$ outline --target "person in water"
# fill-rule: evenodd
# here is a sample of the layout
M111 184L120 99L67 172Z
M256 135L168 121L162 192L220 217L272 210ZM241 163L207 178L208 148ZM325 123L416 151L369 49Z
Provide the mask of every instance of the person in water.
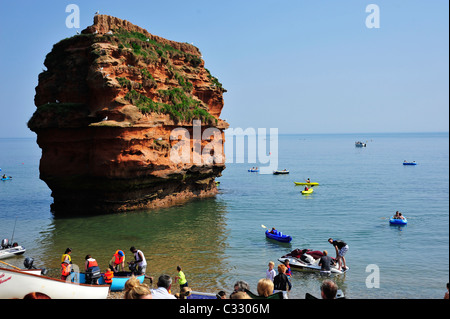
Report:
M333 240L332 238L328 238L328 242L334 246L336 251L336 260L338 263L338 270L341 270L341 266L344 271L347 270L345 257L344 257L349 248L349 247L344 241L338 240ZM343 261L343 266L342 264Z
M396 211L395 216L394 214L393 219L400 219L404 220L406 218L402 216L402 215L403 214L398 211Z

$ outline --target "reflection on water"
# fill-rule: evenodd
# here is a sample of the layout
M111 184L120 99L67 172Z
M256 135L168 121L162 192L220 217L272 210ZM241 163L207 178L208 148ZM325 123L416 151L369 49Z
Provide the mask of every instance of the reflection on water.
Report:
M59 271L61 255L68 246L72 249L72 262L84 268L85 256L89 254L98 261L99 265L102 270L106 269L110 260L117 249L123 250L126 255L126 262L135 259L129 249L132 245L143 251L147 260L147 274L157 278L160 274L165 273L172 276L176 276L176 266L180 265L183 269L191 286L197 290L210 291L215 291L222 288L226 283L216 279L223 278L228 266L224 254L226 246L226 207L223 201L212 199L197 200L181 206L150 211L143 211L112 215L96 216L85 218L54 219L49 227L45 232L41 232L39 247L28 254L35 259L35 265L53 269L53 274ZM178 291L178 285L174 284L174 290Z

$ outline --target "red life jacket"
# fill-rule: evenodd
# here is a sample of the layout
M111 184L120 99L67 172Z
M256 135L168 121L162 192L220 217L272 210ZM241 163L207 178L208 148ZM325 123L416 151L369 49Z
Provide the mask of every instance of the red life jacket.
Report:
M92 258L91 258L87 260L88 262L87 268L89 269L90 268L96 266L98 267L98 264L96 260Z
M70 264L64 262L64 263L61 264L61 272L62 276L68 276L70 273Z
M118 265L122 263L124 260L125 256L120 256L119 253L120 249L119 251L118 249L114 255L115 259L114 260L114 265Z

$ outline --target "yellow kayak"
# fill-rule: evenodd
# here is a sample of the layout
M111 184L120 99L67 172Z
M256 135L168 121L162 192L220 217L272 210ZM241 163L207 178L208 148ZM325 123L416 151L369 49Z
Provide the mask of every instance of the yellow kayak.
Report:
M295 185L300 185L313 186L317 186L320 184L316 182L294 182Z
M303 190L301 193L304 195L313 193L313 188L308 189L307 191Z

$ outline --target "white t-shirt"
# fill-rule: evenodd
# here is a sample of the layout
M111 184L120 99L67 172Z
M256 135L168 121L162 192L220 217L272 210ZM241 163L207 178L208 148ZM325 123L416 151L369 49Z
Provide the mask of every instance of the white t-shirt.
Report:
M175 299L177 298L173 295L169 294L169 293L166 288L160 287L156 289L151 289L152 297L152 299Z
M267 269L266 274L266 278L269 279L273 281L275 276L276 276L276 273L274 269L271 270Z

